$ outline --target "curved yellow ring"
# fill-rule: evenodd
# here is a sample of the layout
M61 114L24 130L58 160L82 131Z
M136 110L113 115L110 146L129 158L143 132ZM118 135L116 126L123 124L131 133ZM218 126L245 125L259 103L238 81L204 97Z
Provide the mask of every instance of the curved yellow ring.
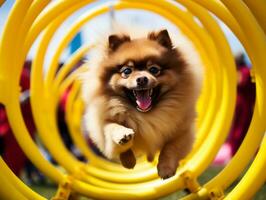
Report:
M50 144L51 148L49 149L53 149L53 146L51 142L51 139L45 137L45 129L43 126L43 133L42 131L40 132L44 141L48 141L45 143ZM103 173L100 173L100 171L90 167L93 173L97 173L96 176L98 176L102 177ZM38 83L37 80L40 83L36 85L41 85L40 80L41 80L40 75L40 69L39 72L38 78L35 78L35 81L33 81L34 84ZM45 41L46 42L46 45L45 44L45 43L41 42L41 45L42 49L46 46L48 38L47 37L41 41ZM38 123L39 122L41 122L36 124L38 125L39 123L41 127L42 121L41 117L36 117ZM34 90L34 85L33 86L34 91L33 94L35 95L35 92L41 91L41 88L35 89ZM36 100L36 104L35 104L33 104L33 107L36 105L40 110L39 102L39 100L37 105L37 98ZM38 62L33 62L36 63L34 66L38 66L40 67L41 65L38 60ZM47 109L54 108L54 105L50 105L46 107L49 108ZM73 167L69 167L71 162L67 162L69 163L69 166L67 168L73 171ZM35 112L33 108L33 111L35 113L36 113L36 116L42 112L37 111ZM105 172L106 176L109 177L108 179L112 177L112 176L106 175L110 173ZM47 102L53 102L52 98L49 100L45 101ZM62 152L62 145L60 145L60 152ZM54 70L51 71L56 71L55 70L54 67L49 68ZM59 145L60 143L58 139L56 143ZM62 159L63 157L58 155L58 157ZM36 95L36 97L38 96L39 97L42 95L40 94L38 95ZM52 29L55 29L56 25L55 26L54 25ZM47 113L52 113L52 111L48 112L44 112ZM49 73L50 71L48 73L48 78L49 76L49 74L53 74L51 73ZM55 149L51 151L55 153ZM63 155L65 155L64 158L66 158L66 154ZM140 177L136 175L135 175L135 177ZM49 81L47 81L48 85L49 83ZM60 48L62 49L62 45ZM127 181L129 181L128 179L127 177ZM38 57L37 55L36 60ZM31 99L34 99L34 95L33 98ZM42 55L44 55L43 52ZM50 117L49 117L50 119L52 118ZM56 147L59 148L59 146ZM148 173L146 172L145 172L146 174ZM140 176L142 174L141 172ZM151 176L154 177L154 175ZM49 35L47 36L50 37ZM55 139L54 137L53 140ZM69 159L71 158L70 156ZM47 32L49 32L48 30ZM55 57L57 57L56 55ZM53 66L55 66L54 64ZM49 78L47 79L49 80ZM53 119L52 121L54 121ZM49 140L50 139L50 142ZM135 178L134 179L135 181Z
M42 136L47 146L55 139L59 146L59 151L63 150L61 155L53 148L49 149L55 157L64 156L66 163L62 159L57 158L74 176L72 183L72 189L87 196L103 199L152 199L160 197L185 186L183 181L178 175L184 171L190 171L195 178L204 171L215 155L226 136L226 132L229 128L234 106L235 92L234 86L236 77L232 55L224 36L215 22L203 8L204 7L210 10L226 23L238 37L248 52L253 65L257 92L255 110L250 128L244 141L236 155L229 164L220 174L205 185L199 192L186 198L192 199L207 195L218 189L224 190L240 173L251 159L262 139L265 131L265 94L266 70L263 66L265 62L264 54L266 50L265 27L265 2L260 0L255 2L248 0L227 0L217 1L198 0L190 1L180 0L179 2L187 7L190 12L198 17L209 36L203 41L193 38L202 55L213 76L211 80L215 77L220 79L212 90L215 95L220 95L221 99L220 103L216 102L213 107L218 111L213 126L210 119L206 121L206 130L210 130L210 134L203 133L199 134L199 142L190 156L174 178L164 182L157 180L146 182L148 176L132 178L111 177L118 173L111 172L101 176L102 170L89 165L85 168L82 163L77 162L64 148L57 134L53 134L52 138L48 139ZM57 2L48 5L49 1L18 1L13 8L1 39L0 48L0 92L0 101L6 106L8 117L16 138L23 150L36 166L52 179L59 183L64 182L65 177L43 158L28 133L23 120L19 106L19 77L23 61L30 47L40 31L46 27L53 18L57 19L56 15L64 10L69 13L92 1L83 1L79 3L69 0L62 2ZM44 84L42 76L34 76L32 95L35 113L39 121L38 127L44 134L47 130L56 131L55 120L55 110L58 97L52 97L48 90L54 78L54 73L50 72ZM226 198L231 199L240 199L252 197L265 180L264 170L266 161L265 154L265 138L260 150L250 168L241 181ZM147 0L144 2L137 1L133 2L121 1L116 4L117 9L130 7L150 9L159 13L169 19L176 20L172 15L157 7L163 8L180 17L182 16L171 3L164 1L155 1ZM9 194L4 190L0 190L0 196L6 198L15 197L21 199L34 195L22 186L20 191L15 189L16 181L11 181L11 176L0 173L1 181L5 183L5 187L14 190L13 194ZM42 75L41 67L36 69L36 64L41 63L45 54L45 47L48 43L44 36L41 44L45 46L37 53L33 72ZM69 85L76 76L71 74L64 82L62 74L57 80L56 85L52 92L57 95L56 89ZM204 57L204 49L200 48L201 43L209 41L210 58ZM47 39L53 33L48 30L57 27L53 23L45 30ZM222 74L214 74L210 66L215 63ZM128 183L134 180L142 183L135 184L108 183L111 181ZM37 101L40 97L44 105L38 106ZM190 16L183 20L188 24ZM47 4L49 8L40 13ZM46 89L42 94L38 89ZM253 173L257 174L258 178L254 179ZM195 34L200 32L194 27ZM88 174L95 175L99 178L94 178ZM41 116L37 112L41 112L45 115ZM12 55L17 58L12 60ZM201 123L207 118L202 118ZM2 164L0 169L5 169ZM45 103L47 99L52 101ZM149 3L154 3L154 7ZM12 37L15 33L17 37ZM213 54L212 50L218 54ZM221 90L216 91L217 87ZM250 7L250 11L246 5Z

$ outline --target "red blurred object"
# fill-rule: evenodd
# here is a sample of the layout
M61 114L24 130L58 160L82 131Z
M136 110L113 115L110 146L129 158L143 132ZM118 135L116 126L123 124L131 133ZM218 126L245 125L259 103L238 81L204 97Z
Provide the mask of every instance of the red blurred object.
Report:
M254 108L255 100L255 85L252 81L250 73L250 69L244 60L244 56L245 55L241 54L236 57L236 61L238 72L238 78L237 93L236 106L233 120L229 135L225 144L223 145L215 159L214 164L218 165L222 165L226 164L237 151L243 140L248 130L252 117Z
M23 152L19 146L14 136L8 121L4 106L0 104L0 139L3 147L2 147L1 151L3 151L2 157L15 174L18 175L24 167L27 160L27 159ZM21 76L20 83L20 85L22 89L22 95L24 95L23 99L21 103L21 108L25 123L31 135L33 135L36 130L33 120L30 104L28 96L28 91L30 87L30 68L31 64L30 62L26 62L23 69Z
M3 105L0 105L0 137L2 137L6 135L10 130L10 127L7 121L7 118L5 110Z

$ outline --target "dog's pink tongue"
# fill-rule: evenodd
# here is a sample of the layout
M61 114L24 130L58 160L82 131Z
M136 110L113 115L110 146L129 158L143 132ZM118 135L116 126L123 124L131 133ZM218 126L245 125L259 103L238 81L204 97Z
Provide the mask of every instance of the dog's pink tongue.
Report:
M147 91L136 91L136 102L139 108L143 110L147 110L151 105L152 101L151 102L151 97L149 95L149 90L145 90Z

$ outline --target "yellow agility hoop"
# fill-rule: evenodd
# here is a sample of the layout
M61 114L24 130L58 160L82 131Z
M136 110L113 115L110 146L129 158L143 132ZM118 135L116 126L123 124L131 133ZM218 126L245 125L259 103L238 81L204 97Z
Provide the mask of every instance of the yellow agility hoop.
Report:
M263 184L266 179L266 160L265 117L266 113L265 98L266 70L265 66L266 38L266 2L262 0L220 0L176 0L187 9L182 11L173 1L157 0L134 1L124 0L102 3L90 9L72 25L61 40L50 63L47 74L43 74L44 60L48 46L54 34L59 27L71 14L94 1L90 0L74 1L69 0L63 1L35 0L37 1L16 1L10 13L1 37L0 50L0 102L5 106L9 121L17 141L26 155L37 168L45 175L58 184L58 191L54 199L67 199L72 191L85 196L100 199L155 199L184 188L188 188L192 193L183 199L250 199ZM79 94L78 74L84 70L83 66L73 71L73 66L94 46L83 46L65 62L62 68L58 71L59 59L63 51L75 35L85 23L97 16L107 12L110 5L118 11L125 9L139 9L154 12L164 17L175 25L190 39L197 50L205 67L204 87L198 106L199 114L197 140L191 153L183 161L175 176L169 180L163 181L159 179L154 165L141 160L135 170L130 171L94 155L84 141L80 128L80 124L83 106ZM238 38L246 50L252 63L252 68L256 85L256 102L253 117L247 134L237 153L223 170L216 176L208 182L200 185L197 179L211 163L225 139L231 124L235 104L236 92L236 70L232 53L229 45L222 31L217 22L210 13L216 16L226 24ZM67 172L60 171L43 157L28 132L21 113L19 101L20 90L19 81L21 70L27 54L37 37L40 37L35 57L33 58L31 80L31 104L35 121L41 140L52 156ZM0 179L3 186L0 190L0 199L46 199L31 190L15 176L1 158L0 163ZM60 95L72 84L67 102L66 115L71 136L75 144L88 159L89 163L83 163L77 160L66 148L61 140L56 122L56 111ZM227 195L223 192L236 180L251 160L253 162L239 183ZM258 148L260 148L254 160L252 159ZM200 24L195 21L196 16Z

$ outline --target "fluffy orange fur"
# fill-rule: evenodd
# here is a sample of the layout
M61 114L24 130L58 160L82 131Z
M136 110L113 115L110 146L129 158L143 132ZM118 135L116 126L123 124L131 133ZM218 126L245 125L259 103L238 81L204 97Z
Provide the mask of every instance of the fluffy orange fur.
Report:
M109 37L108 47L101 52L101 58L96 65L83 74L83 83L82 92L86 107L84 115L84 123L85 129L89 132L89 136L105 156L110 159L115 160L119 158L124 166L128 168L133 168L136 162L135 156L146 154L149 161L153 160L155 154L159 151L158 172L159 176L164 179L174 175L178 166L179 161L185 157L191 149L194 141L195 107L200 89L199 74L195 71L195 67L187 62L182 50L177 47L173 47L169 36L166 30L151 33L144 37L136 39L132 39L127 35L113 35ZM148 89L154 88L159 88L156 95L152 101L152 107L146 112L141 112L136 106L133 101L128 98L125 89L130 92L136 87L136 79L141 76L145 76L148 80ZM153 75L148 70L148 66L159 66L160 74ZM125 77L120 68L124 66L131 68L131 74Z

